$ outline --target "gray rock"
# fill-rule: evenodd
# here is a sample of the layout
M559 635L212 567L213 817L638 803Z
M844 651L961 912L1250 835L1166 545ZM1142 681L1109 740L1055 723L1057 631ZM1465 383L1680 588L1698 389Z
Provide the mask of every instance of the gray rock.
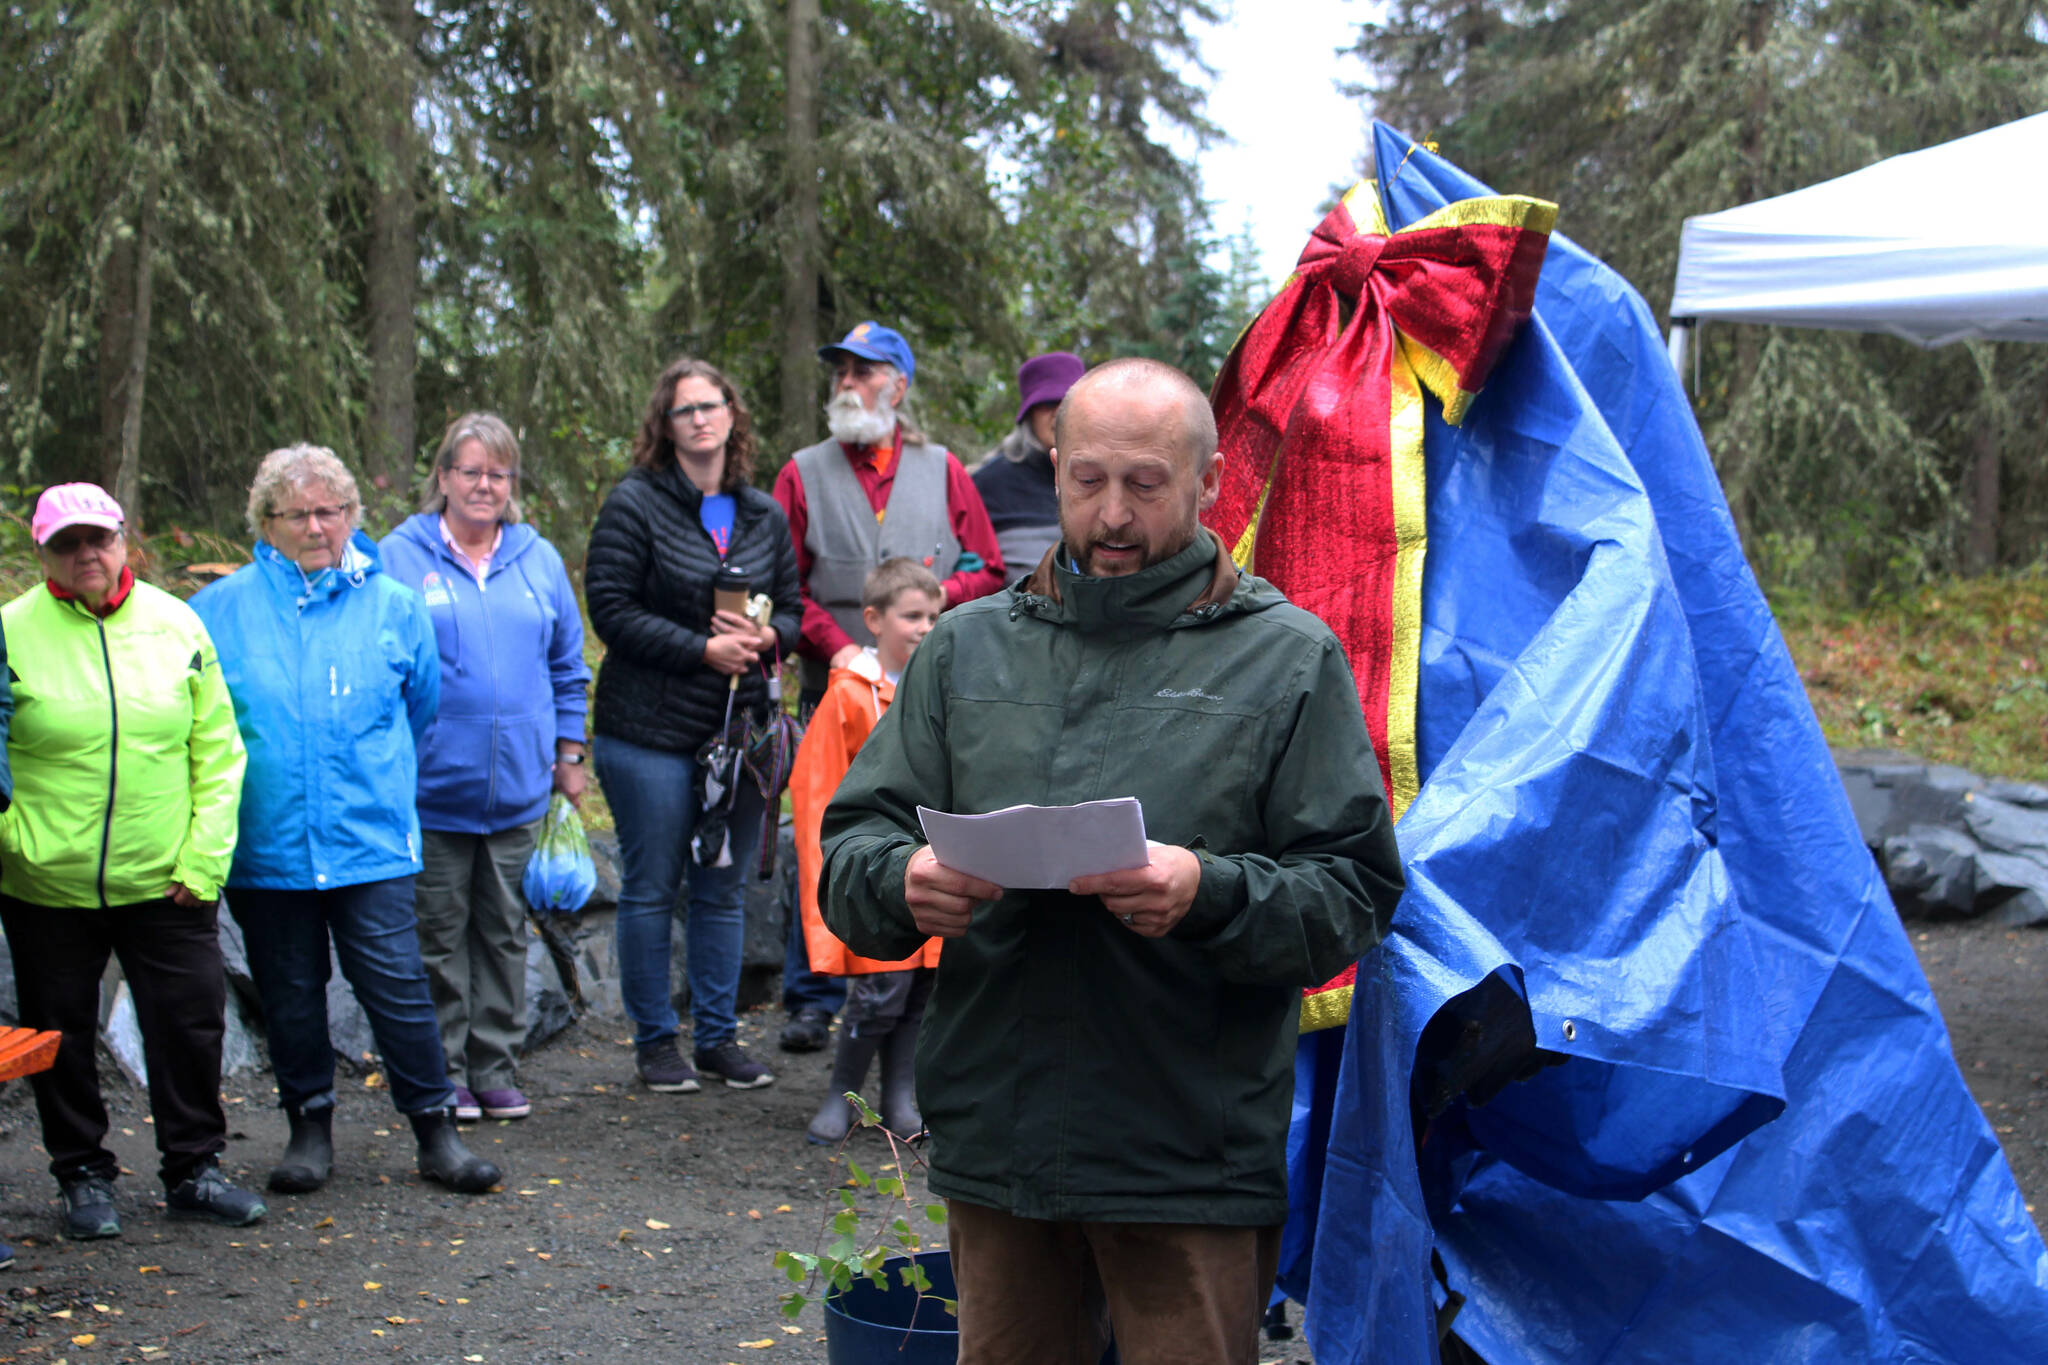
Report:
M773 968L779 972L785 961L789 908L795 885L795 852L792 820L784 816L777 828L777 856L771 879L763 882L753 868L749 870L746 882L746 936L743 951L743 966Z
M103 1039L124 1072L136 1086L146 1088L148 1079L142 1039L132 997L126 982L121 980L114 988L102 1030Z
M1928 765L1907 755L1885 750L1836 751L1835 756L1838 770L1866 845L1876 849L1888 833L1902 832L1891 828L1894 802L1899 788L1923 780Z
M2040 784L1999 780L1993 780L1984 789L1984 796L2033 810L2048 810L2048 787Z
M1915 826L1884 841L1881 858L1894 902L1903 917L1932 919L1963 918L1977 913L1977 845L1966 833L1936 825Z
M263 1031L262 1019L248 1008L237 993L231 990L226 999L221 1064L224 1077L267 1069L267 1057L261 1042Z
M350 1071L358 1075L366 1075L379 1066L377 1046L366 1015L346 981L330 946L330 974L326 988L326 997L330 1044L341 1063Z
M609 908L597 911L588 910L557 925L573 949L578 985L587 1011L607 1019L624 1019L624 1010L619 984L615 940L616 909Z
M588 832L587 837L596 874L596 884L591 898L581 913L616 910L621 885L617 835L612 831L600 830Z
M260 1002L247 957L245 941L240 925L224 906L218 920L218 933L224 968L230 988L253 1007L260 1007Z
M1978 913L1990 915L1996 922L2017 926L2048 922L2048 867L2029 857L1980 849L1975 860Z
M1966 799L1963 812L1965 827L1980 844L1995 852L2020 856L2040 864L2048 872L2048 812L1994 798L1987 792L1970 794Z
M551 916L549 926L572 948L574 972L585 1009L601 1018L624 1020L616 942L617 858L616 836L601 830L590 835L599 884L588 907L573 916ZM744 879L744 927L740 1005L743 1009L772 997L784 961L790 889L794 886L795 853L792 823L786 817L779 821L775 875L764 883L750 866ZM689 993L685 972L687 945L686 886L672 915L669 962L670 995L679 1015L688 1013Z
M1909 918L1953 918L1988 915L2005 924L2048 923L2048 787L2022 782L1992 782L1955 766L1926 764L1886 750L1836 753L1839 770L1866 843L1876 851L1900 914Z
M527 1032L520 1048L521 1055L528 1054L576 1021L576 1010L546 943L538 934L529 939L525 965L526 1013Z

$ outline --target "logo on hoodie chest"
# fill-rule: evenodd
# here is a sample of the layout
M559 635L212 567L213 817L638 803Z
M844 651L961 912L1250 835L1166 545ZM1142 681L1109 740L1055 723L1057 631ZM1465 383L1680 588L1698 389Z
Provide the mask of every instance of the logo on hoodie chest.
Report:
M438 571L428 571L423 578L421 590L425 603L430 607L447 607L453 604L452 587Z

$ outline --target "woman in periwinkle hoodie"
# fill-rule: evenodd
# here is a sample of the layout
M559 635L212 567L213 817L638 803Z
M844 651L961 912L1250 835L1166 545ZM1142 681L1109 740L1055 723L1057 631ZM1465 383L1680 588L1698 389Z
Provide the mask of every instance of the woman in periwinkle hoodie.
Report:
M521 880L552 790L578 801L585 785L584 746L588 678L580 613L561 556L522 519L516 496L521 454L511 429L494 414L468 413L451 422L442 439L424 508L379 543L385 571L423 595L438 639L441 671L440 709L419 750L418 812L424 847L416 901L422 955L430 978L459 1119L524 1117L531 1107L516 1083L513 1053L524 1037L526 928Z

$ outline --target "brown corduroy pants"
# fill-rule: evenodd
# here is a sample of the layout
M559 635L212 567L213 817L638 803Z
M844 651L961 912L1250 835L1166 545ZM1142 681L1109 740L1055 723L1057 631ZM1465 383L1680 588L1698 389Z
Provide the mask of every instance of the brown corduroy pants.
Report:
M960 1365L1097 1365L1114 1332L1122 1365L1257 1365L1261 1319L1277 1272L1281 1229L1157 1223L1100 1223L1027 1219L952 1199L947 1223L959 1303Z

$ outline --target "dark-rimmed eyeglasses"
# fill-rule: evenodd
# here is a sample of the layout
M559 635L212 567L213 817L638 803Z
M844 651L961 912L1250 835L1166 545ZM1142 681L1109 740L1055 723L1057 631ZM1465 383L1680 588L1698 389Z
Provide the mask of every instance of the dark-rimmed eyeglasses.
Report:
M82 548L89 548L97 551L109 549L121 534L117 531L103 527L82 527L60 530L44 542L42 548L52 556L67 557L75 554Z
M666 415L668 419L687 421L702 417L708 420L711 415L728 406L727 401L721 400L683 404L668 409Z

